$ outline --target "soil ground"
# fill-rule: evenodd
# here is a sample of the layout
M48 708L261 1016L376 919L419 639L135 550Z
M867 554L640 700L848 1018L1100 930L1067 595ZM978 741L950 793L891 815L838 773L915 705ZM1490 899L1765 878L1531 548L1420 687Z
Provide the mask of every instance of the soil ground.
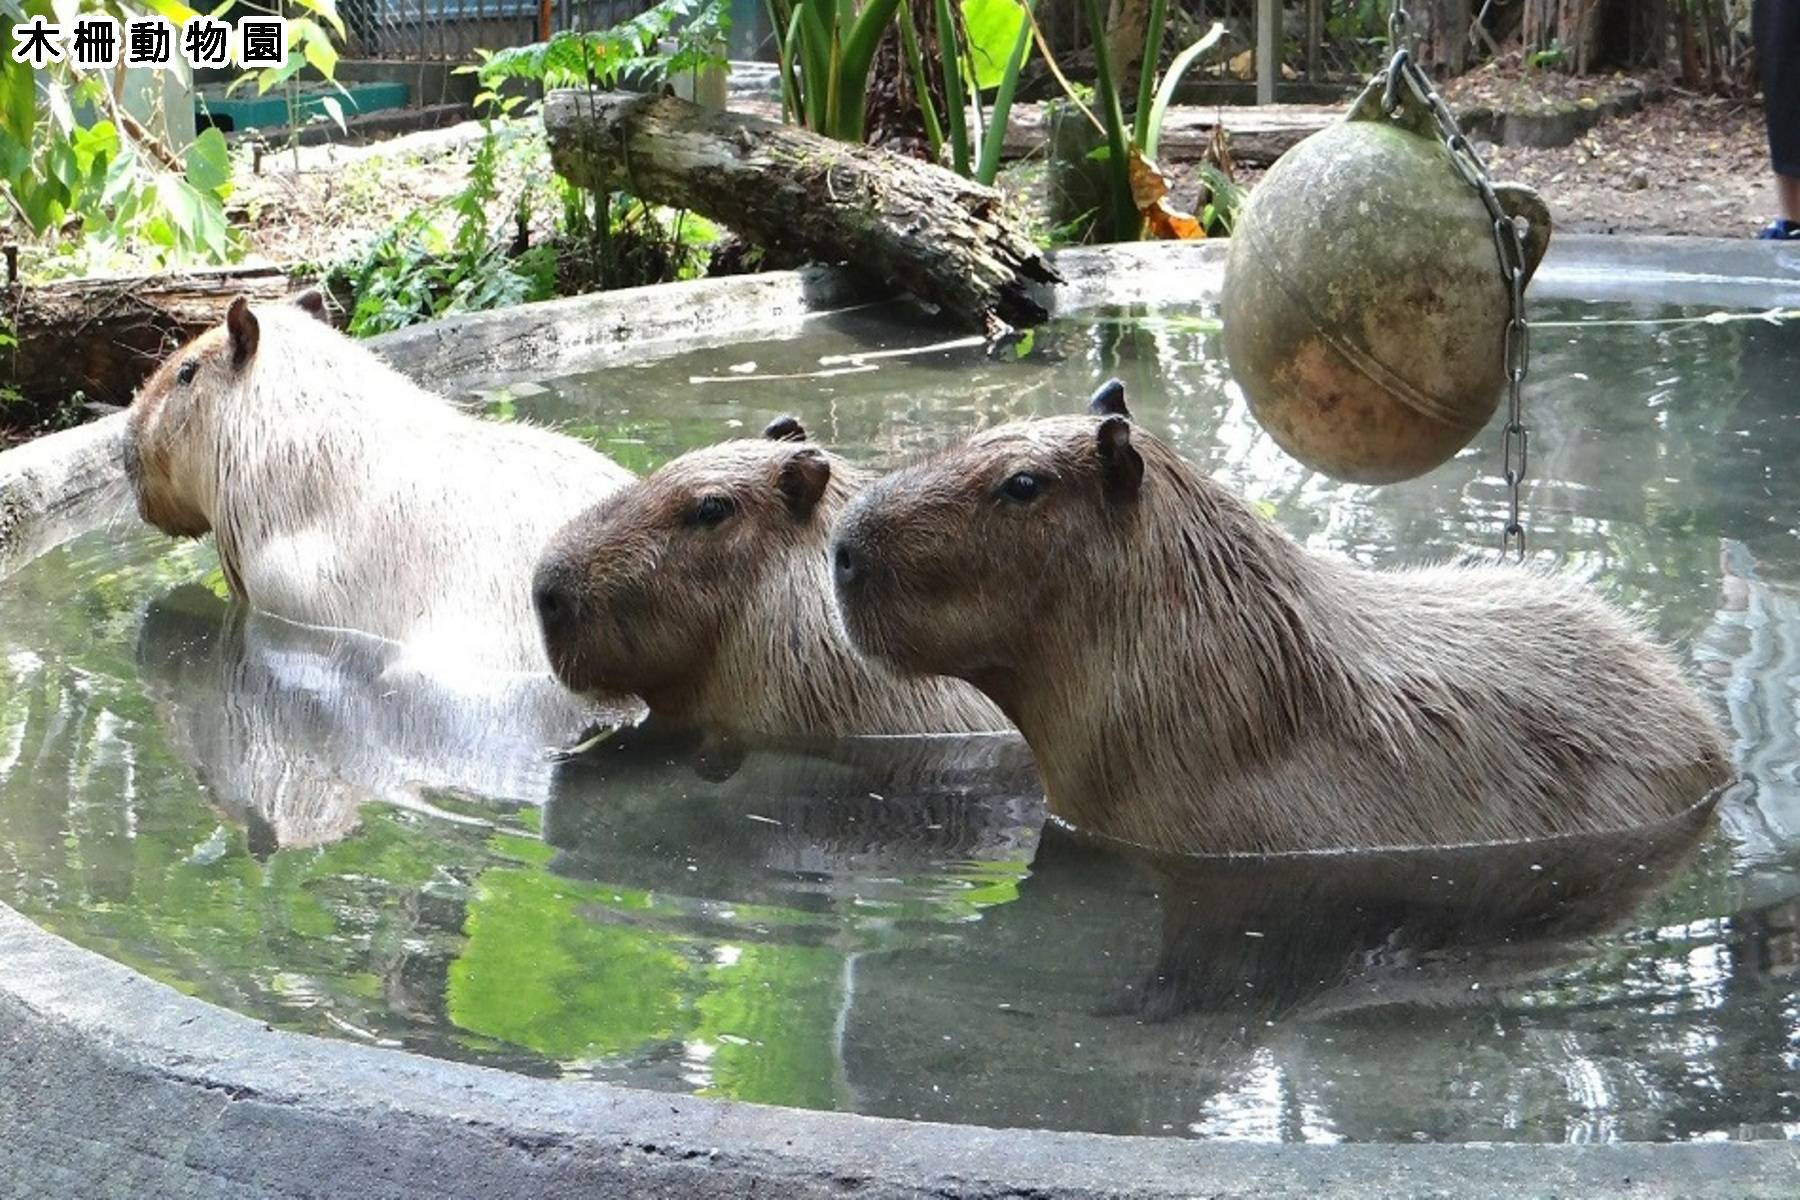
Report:
M1549 201L1561 230L1572 232L1749 237L1774 215L1762 106L1754 101L1698 97L1671 91L1639 112L1603 121L1568 147L1548 148L1478 145L1494 174L1534 186ZM364 146L301 148L298 169L290 152L266 154L261 174L244 180L237 201L253 255L273 261L329 262L353 254L405 215L455 194L465 185L481 126L471 123ZM525 182L549 171L540 138L527 140L502 161L500 197L492 212L497 224L504 221ZM1185 206L1196 190L1194 167L1175 163L1173 198ZM1015 191L1026 192L1042 175L1028 166L1005 177ZM1245 170L1239 179L1252 185L1261 173Z
M1674 94L1633 114L1604 121L1569 146L1559 148L1495 147L1485 154L1494 175L1532 185L1548 201L1559 228L1569 232L1749 237L1776 215L1762 105L1756 102L1694 97Z

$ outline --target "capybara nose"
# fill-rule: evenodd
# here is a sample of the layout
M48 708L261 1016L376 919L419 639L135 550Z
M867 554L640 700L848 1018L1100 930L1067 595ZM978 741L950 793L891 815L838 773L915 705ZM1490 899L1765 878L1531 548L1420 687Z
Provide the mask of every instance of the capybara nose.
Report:
M569 633L576 622L578 604L572 587L560 571L547 568L538 571L533 583L532 600L541 627L547 639L556 639Z
M836 586L840 589L845 589L851 586L858 576L859 571L856 554L846 542L839 540L836 545L833 554L833 573Z

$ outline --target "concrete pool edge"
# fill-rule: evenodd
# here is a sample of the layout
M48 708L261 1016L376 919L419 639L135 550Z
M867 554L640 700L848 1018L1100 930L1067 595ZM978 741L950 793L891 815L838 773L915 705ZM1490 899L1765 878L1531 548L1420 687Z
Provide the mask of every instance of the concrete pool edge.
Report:
M536 1079L364 1045L283 1032L186 996L43 931L13 911L0 908L0 1177L31 1196L87 1195L100 1178L122 1193L168 1195L444 1195L736 1196L763 1189L777 1196L1175 1196L1791 1196L1800 1171L1800 1145L1785 1142L1572 1146L1508 1145L1282 1146L979 1128L787 1109L594 1084Z
M352 1043L282 1032L181 994L56 936L0 904L0 1194L89 1196L100 1179L122 1194L393 1195L741 1195L759 1186L776 1195L1343 1195L1793 1196L1800 1173L1800 1144L1786 1142L1579 1146L1268 1146L977 1128L789 1110L603 1085L539 1080ZM707 328L708 336L764 333L855 300L843 277L827 272L729 280L680 296L593 297L463 318L385 338L381 349L405 371L440 381L479 370L540 371L642 336L639 348L667 348L706 312L743 321ZM0 454L0 569L79 530L80 514L117 479L118 416ZM1061 307L1216 294L1222 244L1186 247L1129 247L1073 252L1058 259L1071 283ZM1749 242L1683 243L1674 289L1734 287L1765 297L1800 280L1800 253L1769 253ZM1674 240L1567 239L1539 285L1582 290L1593 279L1626 277ZM590 319L612 335L567 330ZM650 321L621 336L636 308Z

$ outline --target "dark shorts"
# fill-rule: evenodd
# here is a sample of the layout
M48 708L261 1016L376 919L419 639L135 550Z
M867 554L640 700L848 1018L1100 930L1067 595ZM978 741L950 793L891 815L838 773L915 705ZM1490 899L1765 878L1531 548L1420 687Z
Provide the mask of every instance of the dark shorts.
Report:
M1773 167L1781 175L1800 177L1800 0L1755 0L1753 12L1753 31L1765 96L1767 124Z

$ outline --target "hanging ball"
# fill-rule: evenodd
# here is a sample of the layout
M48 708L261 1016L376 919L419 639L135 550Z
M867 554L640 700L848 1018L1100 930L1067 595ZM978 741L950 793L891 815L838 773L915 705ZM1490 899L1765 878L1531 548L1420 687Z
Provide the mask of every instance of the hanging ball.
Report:
M1509 317L1509 289L1501 276L1493 222L1477 191L1459 172L1428 111L1409 96L1391 117L1383 112L1379 82L1364 93L1344 120L1306 139L1281 158L1254 191L1231 236L1222 300L1225 352L1255 416L1287 453L1336 479L1382 484L1418 476L1447 460L1479 433L1494 412L1506 384L1504 336ZM1494 187L1504 212L1523 221L1526 277L1538 267L1551 235L1548 210L1534 191L1502 183Z

